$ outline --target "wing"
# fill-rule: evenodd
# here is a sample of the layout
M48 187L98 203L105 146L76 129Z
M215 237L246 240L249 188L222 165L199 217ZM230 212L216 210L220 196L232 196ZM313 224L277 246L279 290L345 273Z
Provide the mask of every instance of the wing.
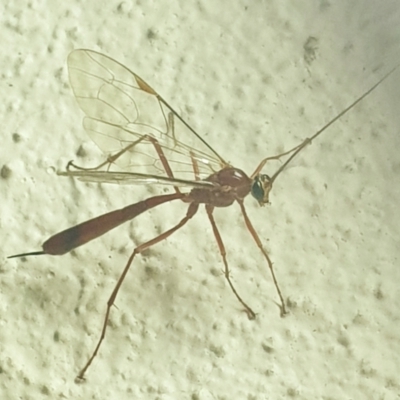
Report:
M85 182L107 183L130 184L128 185L139 184L153 184L184 187L194 187L206 189L211 189L215 187L215 184L211 182L203 180L198 181L194 180L172 179L168 177L156 175L145 174L130 172L103 171L93 170L76 170L72 171L68 169L64 172L57 172L58 175L63 176L71 176Z
M202 179L228 165L172 108L166 101L137 75L115 60L94 51L80 49L72 51L68 58L68 66L70 82L75 96L80 107L86 115L83 121L83 126L89 135L109 159L116 154L121 153L109 166L115 162L124 172L134 172L128 180L133 181L136 176L146 175L168 177L160 157L160 150L157 150L157 142L162 150L175 178L187 182L195 180L195 170L198 178ZM111 177L109 181L114 182L122 180ZM93 180L98 181L100 174ZM92 180L88 175L87 180Z

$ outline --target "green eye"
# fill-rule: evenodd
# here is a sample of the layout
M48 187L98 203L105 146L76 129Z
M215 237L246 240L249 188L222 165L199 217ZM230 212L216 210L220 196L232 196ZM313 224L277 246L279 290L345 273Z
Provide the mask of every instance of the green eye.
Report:
M251 187L251 193L252 195L259 203L262 207L265 204L269 203L268 196L272 186L271 178L267 175L266 174L262 174L255 177Z
M259 202L260 202L263 200L265 191L264 190L261 176L259 175L257 176L256 176L251 187L251 193L254 198Z

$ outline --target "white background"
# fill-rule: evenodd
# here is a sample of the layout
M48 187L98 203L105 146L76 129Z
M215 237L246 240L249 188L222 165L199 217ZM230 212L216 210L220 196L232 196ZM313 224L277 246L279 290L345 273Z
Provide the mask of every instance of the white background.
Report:
M1 71L0 224L1 229L0 290L0 399L249 399L398 399L400 391L398 380L400 346L399 323L399 146L400 70L301 153L275 184L269 207L260 208L252 198L246 201L248 212L271 257L290 313L285 319L279 316L276 293L263 258L242 223L238 205L215 212L226 245L233 279L242 296L258 314L255 321L248 320L225 282L217 247L203 209L184 229L136 259L114 306L106 339L83 384L74 384L74 379L92 351L99 334L108 297L133 247L175 224L185 213L184 203L166 205L63 257L45 256L7 260L8 255L40 249L41 243L54 233L89 218L163 192L158 188L88 185L55 175L71 158L84 165L95 165L102 157L81 126L82 112L78 109L67 80L66 57L74 48L88 48L107 54L135 71L162 95L213 147L234 165L250 173L262 158L293 147L325 124L399 62L400 15L396 1L309 1L307 7L297 1L128 1L10 2L0 8ZM315 54L305 51L304 45L311 36L315 38ZM266 172L272 173L278 165L270 165Z

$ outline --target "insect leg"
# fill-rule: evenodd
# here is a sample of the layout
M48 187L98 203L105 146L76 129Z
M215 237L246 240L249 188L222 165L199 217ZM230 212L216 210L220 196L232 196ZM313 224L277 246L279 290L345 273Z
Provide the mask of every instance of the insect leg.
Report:
M151 142L155 148L156 151L163 166L166 173L169 178L173 179L174 177L172 170L166 157L161 146L158 141L154 138L149 136L148 138ZM179 188L174 186L176 193L180 193L180 192ZM174 126L173 124L172 127Z
M195 180L198 181L200 180L200 173L198 164L197 160L194 155L192 151L190 151L190 155L192 163L193 171L195 176Z
M309 143L311 143L311 140L307 138L299 145L298 145L291 149L285 152L275 156L268 157L262 160L259 164L256 169L251 176L252 179L261 172L262 169L268 161L273 160L277 160L284 156L289 154L297 150L299 150L305 146Z
M113 163L121 156L126 152L144 140L149 141L154 147L166 173L169 178L173 179L174 177L172 170L170 166L162 148L158 141L150 135L144 135L139 139L126 147L117 153L111 156L107 157L107 160L95 167L87 168L81 167L76 165L71 161L68 162L66 169L68 172L71 167L79 170L86 171L95 171L101 168L106 165L108 165L107 170L109 169L112 163ZM176 193L180 193L179 187L174 187Z
M206 207L207 214L212 226L213 232L217 242L219 249L224 265L224 275L228 282L231 289L238 300L244 307L249 319L255 319L256 315L250 307L245 303L237 292L230 278L230 274L228 265L226 257L226 250L219 232L214 219L213 214L214 207L207 204Z
M72 162L74 161L69 161L66 167L67 172L71 167L72 167L79 170L86 171L94 171L99 169L108 164L107 171L109 168L118 158L141 142L146 139L148 139L148 135L144 135L146 136L143 136L137 140L131 143L115 154L113 155L108 156L106 160L102 163L95 167L89 167L89 168L77 166L77 165Z
M172 228L149 241L142 244L135 248L114 288L108 301L107 302L106 311L102 328L100 337L94 351L89 359L77 376L77 380L83 380L86 372L96 356L106 333L107 325L111 308L114 303L120 288L127 273L136 255L141 253L150 247L166 239L173 233L179 229L189 221L194 216L198 209L199 205L196 203L191 203L188 208L186 215L179 223Z
M286 310L285 303L278 284L274 271L272 262L268 255L267 251L263 247L260 239L253 226L250 221L245 209L243 202L238 200L244 219L247 228L267 261L273 280L275 286L280 299L281 304L280 309L281 307L281 315L286 314Z

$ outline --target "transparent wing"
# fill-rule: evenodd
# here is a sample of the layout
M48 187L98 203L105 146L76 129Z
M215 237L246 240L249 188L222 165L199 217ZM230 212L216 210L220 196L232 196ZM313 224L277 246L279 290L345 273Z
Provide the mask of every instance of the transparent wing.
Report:
M120 179L102 177L107 181L116 182L125 179L132 181L141 176L142 183L150 183L142 177L147 174L154 177L167 175L161 160L158 144L171 168L174 178L186 183L195 179L195 171L198 178L202 179L228 165L170 106L166 101L137 75L115 60L94 51L80 49L72 51L68 58L68 66L70 82L79 105L86 115L83 121L83 126L91 138L107 156L125 172L135 172L130 176L122 174ZM100 175L91 174L94 181L100 181ZM119 153L118 158L111 158ZM86 180L92 180L89 175ZM74 172L67 175L76 175Z
M172 179L168 177L156 175L145 174L130 172L101 171L93 170L82 170L72 171L68 170L64 172L58 172L58 175L65 176L72 176L86 182L108 183L129 184L153 184L186 187L191 187L206 188L210 189L216 186L213 183L201 180L201 181L177 179Z

